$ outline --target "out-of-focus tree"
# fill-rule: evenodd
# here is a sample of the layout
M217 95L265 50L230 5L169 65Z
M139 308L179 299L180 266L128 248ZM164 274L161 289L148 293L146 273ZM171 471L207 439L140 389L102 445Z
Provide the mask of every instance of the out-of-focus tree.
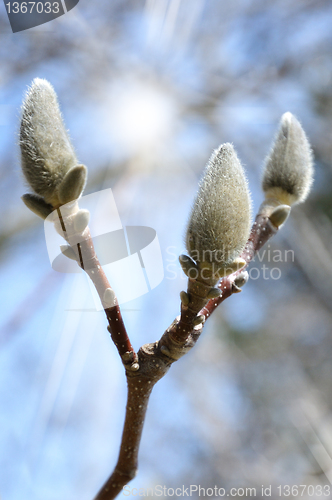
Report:
M289 110L299 118L313 146L316 165L314 189L305 206L294 209L292 217L255 266L261 273L257 280L254 272L241 296L224 304L206 328L199 348L177 364L153 395L141 456L142 476L133 484L146 487L157 483L172 486L196 482L206 487L216 484L224 487L278 484L327 484L331 479L331 305L332 295L331 258L331 152L332 11L330 1L254 1L225 2L196 0L189 3L151 0L145 2L99 1L98 6L81 3L69 13L42 28L12 35L2 7L0 21L1 191L1 320L2 356L1 399L4 410L1 417L1 467L4 472L0 487L0 494L11 499L26 497L37 499L90 498L109 470L95 464L114 461L118 443L104 439L123 418L102 399L105 391L122 398L114 387L121 375L109 368L111 348L97 331L92 340L77 313L78 335L70 340L65 329L70 280L49 270L42 228L17 200L25 191L18 172L17 119L22 93L35 76L50 79L57 91L81 161L89 166L88 193L111 185L124 223L149 225L157 230L167 266L170 246L182 251L182 234L199 174L210 150L222 142L234 142L240 157L245 158L255 207L261 202L258 190L261 163L274 133L275 124L282 113ZM131 307L140 311L123 311L128 325L139 323L135 345L152 340L143 326L145 314L168 296L168 311L151 318L151 329L161 331L178 312L177 294L183 287L178 267L176 280L166 270L164 283ZM176 435L177 448L170 451L165 435ZM281 268L281 279L271 279L271 269ZM149 110L143 123L137 115L143 107ZM282 249L282 262L273 261L277 250ZM45 318L52 318L50 329L44 332ZM82 444L92 453L77 453ZM170 401L175 401L177 410L169 412ZM262 265L266 265L268 280L263 278ZM30 459L34 448L39 458ZM111 373L115 383L108 382Z

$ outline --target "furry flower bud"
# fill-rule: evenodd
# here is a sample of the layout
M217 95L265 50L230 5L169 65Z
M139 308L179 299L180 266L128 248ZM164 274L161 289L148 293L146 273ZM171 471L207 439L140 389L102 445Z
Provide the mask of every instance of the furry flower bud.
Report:
M86 167L82 166L77 170L77 161L75 153L68 136L61 115L56 94L50 83L45 80L36 78L33 82L25 97L22 108L22 115L20 129L20 142L22 169L27 181L36 194L44 198L45 202L55 208L62 204L75 199L80 195L85 183L86 175ZM71 170L76 168L74 175L70 175ZM73 186L73 178L76 182L76 186ZM63 182L66 188L62 187Z
M298 120L288 111L282 116L277 134L273 145L265 163L262 186L267 200L271 200L275 206L282 204L290 205L304 201L309 193L313 180L313 158L311 148L306 136Z
M239 257L246 244L250 230L250 197L244 171L231 144L226 143L214 151L205 169L191 213L187 229L186 240L187 249L190 256L201 268L206 266L212 269L212 273L222 276L232 272L245 264Z

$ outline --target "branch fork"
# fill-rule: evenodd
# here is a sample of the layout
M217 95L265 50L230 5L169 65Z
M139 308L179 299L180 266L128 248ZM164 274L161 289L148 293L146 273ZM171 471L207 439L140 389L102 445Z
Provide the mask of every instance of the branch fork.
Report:
M126 414L119 456L114 471L94 500L112 500L135 475L137 470L139 446L149 398L153 387L167 372L172 364L190 351L199 339L206 321L221 303L233 294L239 292L248 279L247 267L257 252L278 230L288 217L291 205L304 201L310 190L313 177L313 163L310 145L300 124L290 112L282 116L278 132L265 164L262 185L265 197L250 233L250 196L244 171L232 145L223 144L213 152L205 169L191 213L186 233L187 255L180 256L181 267L188 277L187 290L180 293L181 305L180 314L157 342L143 345L136 354L128 336L116 296L98 260L89 229L89 211L79 209L77 200L81 196L86 182L87 168L79 164L65 128L54 89L47 80L35 79L23 102L20 132L21 163L24 175L33 192L25 194L22 198L27 207L43 219L50 218L67 243L61 250L65 256L74 260L88 274L98 293L108 321L108 330L125 368L128 387Z

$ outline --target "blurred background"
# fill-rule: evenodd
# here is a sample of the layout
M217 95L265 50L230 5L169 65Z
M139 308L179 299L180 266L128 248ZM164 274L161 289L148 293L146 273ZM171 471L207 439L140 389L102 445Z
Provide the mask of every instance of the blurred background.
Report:
M177 256L184 251L184 229L201 172L213 149L223 142L232 142L247 171L255 212L262 200L260 185L261 168L283 113L290 110L302 122L315 154L315 185L306 203L293 209L288 222L252 264L251 278L241 294L231 297L211 317L196 348L172 367L152 393L140 454L139 474L129 488L178 487L194 484L203 487L256 487L256 498L264 498L260 488L271 486L277 498L277 485L313 485L315 490L305 490L301 498L331 498L319 488L332 482L332 193L332 3L327 0L238 0L223 2L216 0L99 0L93 3L83 0L67 14L38 28L12 34L4 5L0 4L0 286L0 500L91 500L108 476L116 462L123 424L126 390L123 369L108 334L103 311L94 311L88 284L75 276L53 272L48 258L42 220L28 211L19 198L28 190L20 172L18 138L20 107L25 92L34 77L47 78L54 86L80 162L88 165L89 175L86 194L111 187L123 225L144 225L156 229L163 256L165 278L158 287L136 300L122 305L123 315L134 347L157 340L179 312L179 294L186 282L177 263Z

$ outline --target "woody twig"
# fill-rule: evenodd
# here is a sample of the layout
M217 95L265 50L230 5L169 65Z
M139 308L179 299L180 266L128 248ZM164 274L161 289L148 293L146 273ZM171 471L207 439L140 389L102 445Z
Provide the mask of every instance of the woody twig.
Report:
M303 129L295 117L289 113L283 114L277 135L266 161L262 185L265 197L250 231L250 197L244 171L231 143L222 145L212 155L204 172L189 220L186 236L187 255L180 255L180 264L188 279L187 290L180 293L181 313L173 322L157 342L143 345L136 354L128 336L116 296L98 260L88 226L89 214L87 210L80 210L77 202L85 186L87 171L85 165L79 165L65 129L54 90L46 80L35 79L25 98L22 110L20 137L22 168L27 181L34 192L22 196L26 206L40 217L53 219L56 229L68 243L60 248L65 256L74 260L88 274L98 293L108 321L108 330L124 364L128 387L126 414L118 460L114 470L94 500L113 500L136 474L138 465L138 452L150 394L155 384L165 375L172 364L189 352L199 339L205 323L220 304L233 294L239 292L248 279L247 267L258 251L278 230L288 217L292 205L305 201L312 183L313 171L312 153Z

